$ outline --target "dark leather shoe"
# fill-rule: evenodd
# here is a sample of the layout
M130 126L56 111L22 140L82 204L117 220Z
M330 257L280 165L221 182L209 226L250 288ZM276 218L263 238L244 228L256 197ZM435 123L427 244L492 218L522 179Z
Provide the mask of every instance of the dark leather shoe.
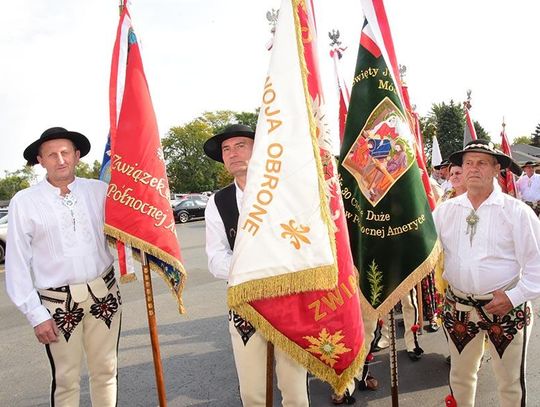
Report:
M358 390L362 391L371 390L369 391L374 391L378 389L378 380L372 376L368 375L365 381L359 381L357 387Z
M418 361L422 358L422 354L417 354L416 352L412 351L407 351L407 353L409 357L412 361Z

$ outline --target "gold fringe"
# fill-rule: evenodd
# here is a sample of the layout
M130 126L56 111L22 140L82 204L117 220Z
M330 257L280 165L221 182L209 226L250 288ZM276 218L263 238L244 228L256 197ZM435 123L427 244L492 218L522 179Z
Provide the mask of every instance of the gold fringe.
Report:
M177 302L179 314L185 314L186 312L181 295L183 288L184 284L180 285L182 286L178 293L176 293L173 286L170 282L168 278L161 268L153 262L149 262L149 269L157 273L166 283L171 291ZM142 259L139 251L132 254L138 262L142 263Z
M126 284L132 282L137 281L137 275L136 277L135 273L127 273L129 274L121 275L120 277L120 281L122 284Z
M337 262L337 254L335 238L335 224L331 217L329 204L325 189L326 182L324 177L324 173L320 155L320 149L317 136L317 126L314 119L314 115L312 107L313 102L308 88L307 75L309 74L304 56L304 49L302 31L297 9L301 5L307 12L305 0L292 0L291 3L295 29L299 66L301 75L311 138L314 159L317 171L321 217L327 228L329 240L334 260L335 274L337 275L338 271Z
M265 298L270 298L277 297L309 291L334 289L337 285L337 276L332 265L313 268L296 272L283 274L278 276L271 277L253 280L234 286L229 286L227 295L228 299L228 306L232 308L241 304Z
M442 275L444 271L444 252L442 252L435 266L435 272L434 270L435 280L435 286L437 291L442 295L444 295L449 284L448 283L442 276Z
M234 309L240 315L245 318L269 341L289 355L291 358L304 367L311 373L320 379L330 384L336 394L344 394L348 384L357 376L364 363L367 354L367 350L365 344L361 348L351 365L339 375L329 366L288 338L276 329L260 314L249 304L242 304Z
M149 262L150 269L158 273L167 284L176 299L179 313L184 314L185 310L181 296L185 286L185 282L187 275L182 263L176 258L153 245L141 239L129 234L109 225L105 224L105 232L108 236L129 244L139 250L150 254L169 264L176 269L182 274L182 278L178 286L178 292L175 291L173 286L166 275L161 268L151 262ZM141 262L140 254L134 253L135 258L140 262ZM110 240L109 245L114 245Z
M389 313L396 303L402 298L409 293L411 289L425 277L435 266L442 252L442 247L440 241L437 239L429 256L396 288L380 306L375 309L363 295L360 289L360 299L362 312L363 316L367 315L369 319L374 318L378 318Z

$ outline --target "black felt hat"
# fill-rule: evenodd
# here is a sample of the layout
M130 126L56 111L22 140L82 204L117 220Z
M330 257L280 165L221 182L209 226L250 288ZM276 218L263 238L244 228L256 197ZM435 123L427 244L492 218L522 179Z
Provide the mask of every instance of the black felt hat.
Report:
M235 137L248 137L254 140L255 132L248 126L240 124L234 124L227 127L220 133L210 138L204 143L203 148L206 155L212 159L219 162L223 163L222 150L222 145L223 141Z
M538 165L538 163L532 161L528 161L520 167L524 168L528 166L533 167L539 166Z
M74 144L76 149L80 151L80 157L87 155L91 147L89 140L83 135L77 132L69 131L61 127L52 127L43 132L39 139L30 144L23 152L23 156L27 161L27 165L33 166L38 163L37 157L39 153L40 146L45 142L56 139L66 139L71 140Z
M478 140L473 140L467 143L463 150L458 151L451 154L449 158L449 161L457 165L461 166L463 159L463 155L468 152L476 152L488 154L494 156L497 160L500 165L502 170L510 166L512 159L508 156L496 149L495 148L493 143L487 140L481 139L476 139Z
M446 167L450 166L450 162L448 160L444 160L438 165L433 166L433 167L435 170L439 170Z

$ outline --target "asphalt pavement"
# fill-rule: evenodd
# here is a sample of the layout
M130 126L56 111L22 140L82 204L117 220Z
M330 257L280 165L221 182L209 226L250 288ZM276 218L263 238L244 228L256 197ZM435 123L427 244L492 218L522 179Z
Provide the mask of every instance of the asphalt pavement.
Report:
M161 353L168 405L172 407L194 406L225 407L241 406L236 375L227 326L226 285L224 281L217 280L208 272L204 247L204 221L196 221L177 226L184 264L189 276L183 298L188 314L178 315L176 302L159 276L152 276ZM49 378L48 362L42 345L38 343L28 323L6 296L3 268L0 264L0 319L3 325L0 343L0 406L11 407L48 406ZM121 285L123 304L122 332L119 351L119 406L144 407L158 405L152 356L141 275L137 282ZM420 337L420 344L426 353L418 363L410 361L404 348L403 331L398 313L397 336L399 384L399 406L412 407L421 403L422 407L443 406L448 390L447 384L449 368L445 361L448 352L443 332L425 333ZM356 406L386 407L391 405L388 349L376 354L371 371L381 385L377 391L355 391ZM540 392L536 389L540 380L540 335L538 329L533 328L529 348L527 376L530 406L540 406ZM496 386L491 369L491 357L487 354L480 370L476 406L498 405ZM331 406L329 385L310 377L310 394L312 407ZM86 371L81 379L81 407L91 406ZM539 317L540 303L537 299L534 314ZM275 406L279 405L279 393L275 390Z

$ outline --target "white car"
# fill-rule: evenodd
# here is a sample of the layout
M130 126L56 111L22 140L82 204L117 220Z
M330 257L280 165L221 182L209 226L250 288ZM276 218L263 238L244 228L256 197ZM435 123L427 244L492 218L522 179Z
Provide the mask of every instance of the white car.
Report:
M8 216L6 215L0 218L0 263L4 263L5 257L5 252L7 236L7 228Z

